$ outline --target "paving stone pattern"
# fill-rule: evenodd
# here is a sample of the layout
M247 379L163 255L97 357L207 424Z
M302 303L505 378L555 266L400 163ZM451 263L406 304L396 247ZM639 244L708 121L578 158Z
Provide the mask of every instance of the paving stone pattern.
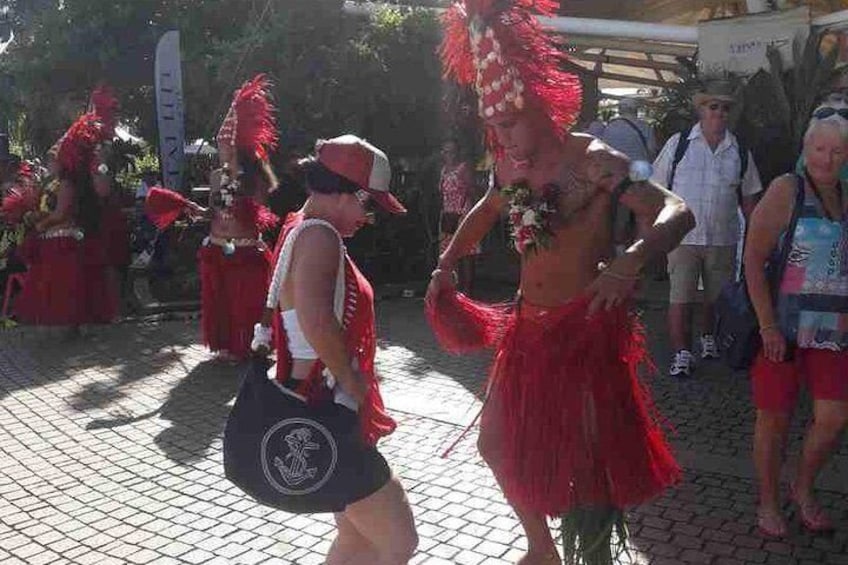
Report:
M322 563L334 534L330 515L296 516L259 506L222 478L221 433L239 382L239 368L213 362L198 342L196 320L179 322L125 324L96 329L82 339L67 342L54 332L15 330L0 336L0 564L51 564L290 563L306 565ZM440 352L424 323L419 300L390 300L378 304L381 345L378 362L388 403L400 428L382 444L382 450L409 492L421 540L414 564L513 564L526 547L518 525L475 449L473 432L462 438L447 458L440 456L478 412L488 359L485 355L454 357ZM844 449L827 471L834 487L821 492L821 500L838 521L840 531L831 538L814 538L800 532L794 519L792 536L785 542L770 542L757 536L752 526L755 497L748 461L751 420L745 377L731 375L712 365L684 384L659 376L650 380L660 408L677 431L674 441L686 466L685 482L653 503L631 511L631 553L627 563L740 565L745 564L848 564ZM662 310L646 306L645 316L653 339L662 334ZM664 363L668 347L660 340L655 343L657 358Z

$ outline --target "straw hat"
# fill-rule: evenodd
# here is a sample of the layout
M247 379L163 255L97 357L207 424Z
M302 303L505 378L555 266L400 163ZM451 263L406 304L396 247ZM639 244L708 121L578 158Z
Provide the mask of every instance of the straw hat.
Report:
M729 81L723 80L716 80L705 83L703 86L693 97L693 102L696 107L706 104L713 101L722 101L735 104L737 102L736 91L733 85Z

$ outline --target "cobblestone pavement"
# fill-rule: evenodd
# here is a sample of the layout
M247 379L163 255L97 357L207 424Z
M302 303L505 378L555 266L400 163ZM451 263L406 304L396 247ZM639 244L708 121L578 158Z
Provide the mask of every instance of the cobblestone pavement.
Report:
M196 321L191 321L125 324L95 330L80 341L61 341L58 336L23 329L0 335L0 564L213 563L321 563L334 534L330 515L294 516L257 505L222 478L221 432L238 384L238 368L214 363L197 341ZM749 460L751 417L745 376L731 374L713 365L704 367L688 382L673 382L661 375L650 380L659 407L675 430L674 441L686 469L684 483L653 503L631 511L631 563L739 565L744 564L848 564L848 459L844 445L822 479L821 500L837 520L840 531L831 538L814 538L800 532L794 514L792 536L784 543L759 538L752 527L755 496ZM389 300L378 304L381 344L379 363L387 404L399 421L399 430L382 444L384 453L405 484L413 505L422 543L413 563L513 564L526 546L517 523L475 451L473 432L445 459L439 456L476 414L487 361L486 356L450 357L439 351L423 321L421 300ZM648 305L644 313L658 362L665 363L669 354L662 340L662 308ZM796 425L790 452L796 451L801 427ZM799 422L808 417L808 406L799 411Z

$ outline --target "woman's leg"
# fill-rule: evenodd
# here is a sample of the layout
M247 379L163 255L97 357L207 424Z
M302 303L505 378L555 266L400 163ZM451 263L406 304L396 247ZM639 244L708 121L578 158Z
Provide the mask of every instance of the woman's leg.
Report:
M814 482L819 472L829 457L848 423L848 402L833 400L814 400L814 420L810 425L805 438L797 476L794 488L794 496L798 503L803 507L815 504L813 493Z
M350 520L342 512L334 515L338 530L337 536L329 549L325 565L361 565L377 563L378 559L375 547L358 531Z
M393 476L388 482L375 493L348 506L343 513L344 517L355 530L374 548L376 555L372 555L370 560L361 562L373 565L405 565L412 557L418 544L418 539L410 506L402 486L397 478ZM359 562L350 561L351 565Z
M518 518L525 532L528 542L528 552L518 563L522 565L546 565L560 562L556 547L551 536L546 516L527 509L518 507L510 503ZM500 483L500 472L503 453L498 413L499 409L499 404L490 391L490 396L482 413L478 441L478 449L482 457L492 471L496 479Z
M753 456L759 484L760 499L759 504L759 516L761 522L765 521L769 530L785 530L785 523L781 515L781 509L779 489L779 481L785 443L791 415L788 413L758 409L756 417L753 446Z

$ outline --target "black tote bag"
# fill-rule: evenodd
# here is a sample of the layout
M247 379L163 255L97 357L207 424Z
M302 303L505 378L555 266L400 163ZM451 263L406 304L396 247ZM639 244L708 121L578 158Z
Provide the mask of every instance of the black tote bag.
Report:
M270 363L267 358L253 357L225 427L223 446L225 476L246 493L265 505L294 513L338 512L354 501L363 498L379 489L389 477L388 467L375 448L367 446L360 438L357 413L329 400L319 405L307 404L302 398L266 377Z

